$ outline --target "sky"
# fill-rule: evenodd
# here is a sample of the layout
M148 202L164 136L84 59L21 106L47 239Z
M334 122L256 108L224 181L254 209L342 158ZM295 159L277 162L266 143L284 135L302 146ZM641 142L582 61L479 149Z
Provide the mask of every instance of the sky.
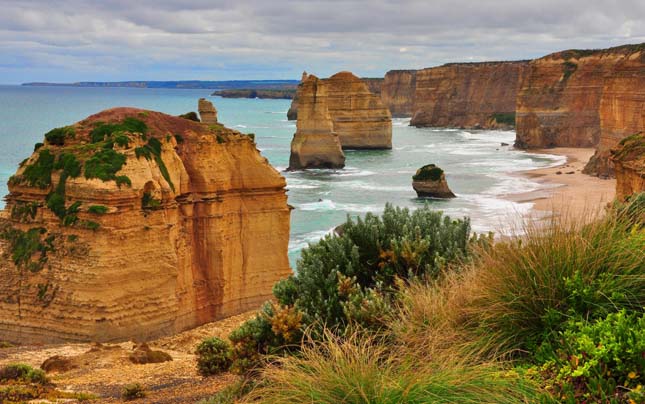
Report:
M155 80L299 79L303 70L324 78L338 71L349 70L362 77L381 77L390 69L416 69L450 62L528 59L569 48L602 48L628 43L645 43L645 0L329 0L325 1L253 0L0 0L0 83L6 84L36 81L59 82L91 81Z

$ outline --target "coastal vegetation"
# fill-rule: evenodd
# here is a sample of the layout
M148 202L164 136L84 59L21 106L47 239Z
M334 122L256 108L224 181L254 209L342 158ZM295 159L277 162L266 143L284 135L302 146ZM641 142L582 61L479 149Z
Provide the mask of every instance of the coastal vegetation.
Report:
M497 403L566 402L645 403L645 360L645 193L612 207L605 216L590 224L566 218L552 218L547 224L527 224L516 238L493 242L491 238L471 236L468 220L452 220L426 208L413 212L388 206L381 218L369 214L364 220L349 220L337 232L304 250L294 276L274 286L275 303L267 303L257 316L232 333L232 370L246 374L246 381L237 385L237 392L228 389L208 402L261 402L380 403L493 402Z

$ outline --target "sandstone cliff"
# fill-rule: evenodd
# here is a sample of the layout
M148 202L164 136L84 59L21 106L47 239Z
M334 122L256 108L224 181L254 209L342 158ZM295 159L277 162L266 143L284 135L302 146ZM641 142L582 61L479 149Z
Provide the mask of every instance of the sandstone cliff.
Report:
M333 130L333 125L328 108L328 101L327 86L314 75L309 75L300 85L297 92L298 108L297 130L291 143L289 170L296 170L308 168L344 168L345 158L338 135Z
M250 137L218 125L208 125L156 112L125 108L105 110L71 126L51 131L10 180L5 218L1 223L0 251L5 258L0 262L0 340L40 342L135 339L142 340L175 332L256 307L271 295L272 284L290 273L287 252L290 213L286 199L284 178L261 156Z
M424 127L432 126L441 127L485 128L507 128L513 126L515 109L515 103L520 80L527 65L527 61L508 62L456 63L416 71L416 87L414 99L414 114L410 122L411 126Z
M416 81L416 70L393 70L387 72L383 81L380 95L383 103L388 107L393 117L410 117L414 114L415 103Z
M617 145L615 149L611 151L611 159L615 168L616 180L616 196L618 200L625 200L626 197L636 193L645 192L645 134L641 133L629 136L620 141Z
M592 147L598 144L601 134L601 102L607 78L612 76L613 69L633 53L634 47L630 45L602 50L571 50L558 52L530 62L528 71L523 80L517 99L517 131L516 146L523 148L561 147Z
M645 46L634 46L627 49L625 54L613 67L611 71L605 79L599 108L600 130L600 140L597 151L585 168L584 172L602 177L609 177L614 175L613 166L609 151L616 146L626 136L645 131Z

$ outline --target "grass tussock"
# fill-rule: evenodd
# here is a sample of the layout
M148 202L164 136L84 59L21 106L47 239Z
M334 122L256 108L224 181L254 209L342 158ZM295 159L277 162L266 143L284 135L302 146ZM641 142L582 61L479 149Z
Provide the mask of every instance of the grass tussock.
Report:
M385 341L356 333L342 338L327 332L323 340L318 342L311 341L304 345L300 355L280 358L263 372L264 383L249 394L243 402L292 403L368 403L372 404L419 403L515 403L530 402L539 394L532 384L510 377L496 366L488 365L468 366L460 356L446 355L419 361L411 347L392 351Z

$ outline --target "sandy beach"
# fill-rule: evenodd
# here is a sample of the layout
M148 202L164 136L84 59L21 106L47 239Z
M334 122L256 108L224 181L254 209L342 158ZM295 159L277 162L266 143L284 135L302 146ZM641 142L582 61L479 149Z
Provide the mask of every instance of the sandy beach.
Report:
M530 192L510 195L509 199L518 202L530 202L534 203L533 209L538 213L549 212L559 215L585 216L590 217L602 211L606 205L614 199L616 179L600 179L582 173L583 168L594 152L594 148L553 148L551 149L531 150L532 153L540 153L560 155L568 157L566 163L554 167L525 171L519 174L545 185L545 188Z

